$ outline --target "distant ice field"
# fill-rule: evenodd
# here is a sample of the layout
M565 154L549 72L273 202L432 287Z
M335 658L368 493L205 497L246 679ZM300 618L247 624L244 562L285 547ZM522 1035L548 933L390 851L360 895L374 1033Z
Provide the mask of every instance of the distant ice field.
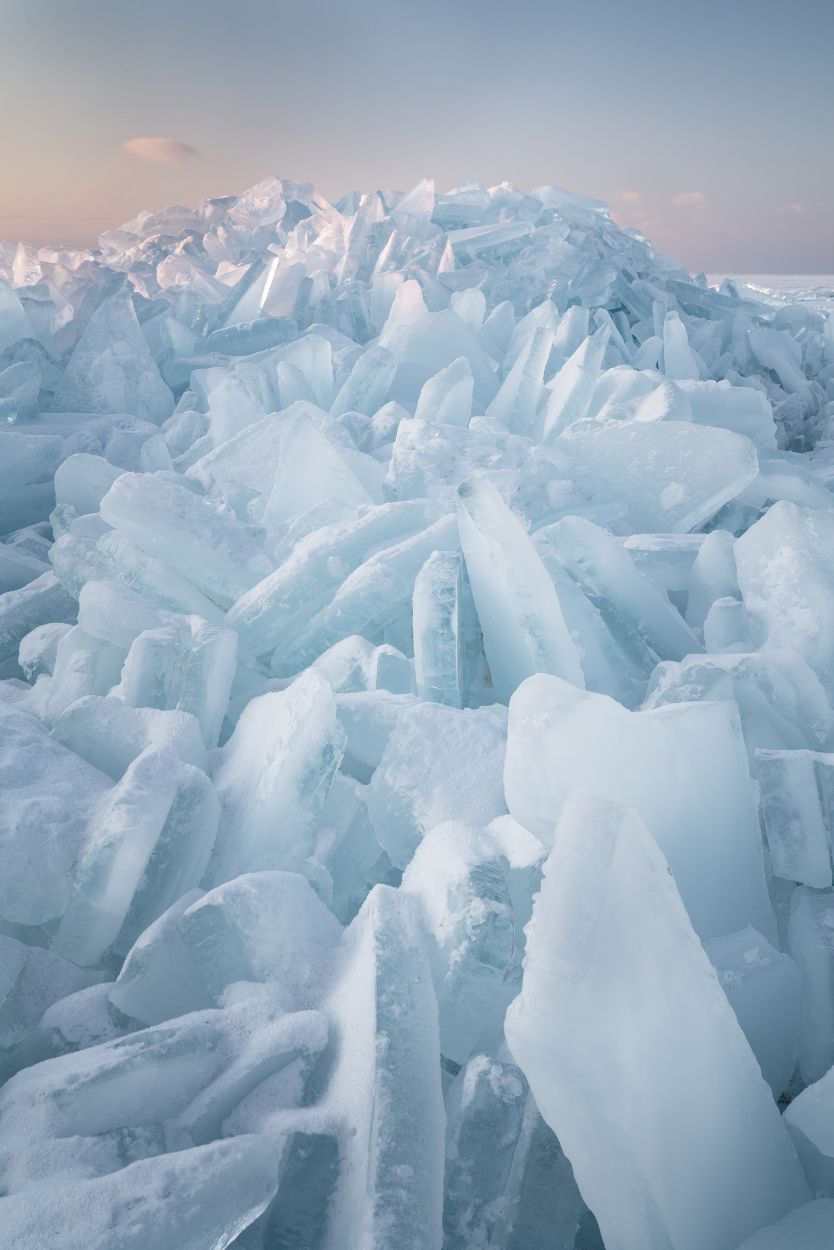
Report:
M725 279L753 288L760 299L763 294L777 296L780 301L787 299L793 302L808 303L821 310L828 310L834 308L834 274L811 275L807 274L722 274L707 274L709 284L718 288Z

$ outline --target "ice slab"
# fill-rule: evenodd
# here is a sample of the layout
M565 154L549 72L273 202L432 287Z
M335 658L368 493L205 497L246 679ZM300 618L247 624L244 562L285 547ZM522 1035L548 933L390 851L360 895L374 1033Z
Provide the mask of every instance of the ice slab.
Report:
M6 921L24 925L42 925L62 915L76 862L85 842L87 824L98 801L107 793L110 778L49 737L34 717L13 707L0 705L0 748L3 764L0 774L3 796L0 819L0 847L5 868L0 886L0 913Z
M834 755L805 751L774 751L758 750L755 754L755 764L760 793L761 814L774 874L783 879L822 889L833 885L832 870L831 832L834 822Z
M692 927L660 850L637 815L605 801L575 799L562 816L529 929L526 967L521 994L508 1011L506 1030L510 1049L530 1082L538 1107L560 1140L573 1167L581 1193L595 1215L607 1247L640 1250L652 1244L684 1250L733 1250L748 1233L784 1215L810 1195L778 1110Z
M267 1137L250 1134L157 1158L141 1160L102 1178L40 1184L35 1190L0 1199L0 1237L21 1250L146 1250L151 1244L159 1250L201 1250L209 1244L216 1250L225 1250L264 1209L274 1193L279 1156L273 1143Z
M16 1068L37 1060L37 1052L33 1049L28 1053L34 1031L44 1013L52 1004L89 985L92 978L78 966L42 948L28 945L10 937L0 936L0 1069L4 1079Z
M128 413L158 425L171 415L174 405L172 393L163 380L144 339L128 291L124 288L103 301L90 319L73 352L52 402L52 412Z
M274 571L241 596L227 614L227 623L239 632L241 649L247 654L258 656L290 646L300 630L336 593L349 572L356 569L376 552L404 541L438 519L439 509L426 501L388 504L370 508L355 517L332 524L317 526L298 542L287 559ZM356 631L347 630L342 637Z
M456 543L457 527L453 516L449 515L413 535L372 554L349 574L328 603L317 613L285 648L276 649L271 661L273 672L284 677L298 671L314 661L323 651L345 637L358 633L375 641L393 642L411 650L411 608L416 577L431 552L447 549Z
M18 676L19 670L17 661L21 641L36 627L48 622L70 623L76 618L77 606L54 575L52 571L44 573L19 589L7 592L0 599L0 672L4 676Z
M113 693L131 707L179 711L194 716L200 727L206 748L214 748L218 742L236 671L237 636L233 631L219 628L196 616L177 618L161 629L142 631L132 643L125 659L119 684Z
M611 698L578 690L557 678L539 674L523 683L511 700L504 780L509 812L549 847L562 811L573 790L635 807L666 856L695 929L702 938L719 937L751 924L771 941L775 936L774 918L765 883L763 852L755 801L737 710L732 703L687 703L632 713ZM674 785L659 779L674 778Z
M439 824L424 838L403 875L402 889L420 899L431 938L432 966L438 1000L441 1054L453 1064L462 1065L477 1048L494 1049L500 1047L504 1014L519 985L524 944L523 929L530 916L530 898L538 883L542 849L538 841L507 818L499 818L483 830L453 822Z
M435 551L424 563L415 581L412 611L415 680L417 693L421 699L459 707L467 706L473 686L477 683L483 653L481 632L462 554L456 551L449 552Z
M606 531L585 518L566 517L541 531L539 542L546 541L566 570L598 610L614 639L646 680L658 659L680 659L701 649L698 640L665 594L637 569L627 549L617 544Z
M830 1069L823 1077L805 1088L787 1107L783 1117L793 1140L810 1185L816 1195L831 1198L834 1194L834 1135L832 1131L832 1098L834 1094L834 1072Z
M749 925L739 933L708 941L703 945L765 1077L776 1099L787 1089L796 1064L799 1040L799 1020L802 992L800 971L790 957L778 951Z
M83 967L96 964L116 944L124 954L138 935L185 891L199 883L208 863L217 830L220 804L204 772L184 763L171 751L148 748L131 763L124 775L91 818L85 846L79 857L65 910L52 943L53 950Z
M317 822L344 751L345 733L337 719L333 693L325 680L312 671L300 677L285 691L266 694L248 703L228 743L221 750L214 769L214 784L222 809L218 838L206 879L217 885L243 872L288 866L312 853Z
M459 710L432 703L419 703L403 712L388 740L378 766L371 780L367 796L368 810L377 838L395 865L405 868L425 834L444 820L462 819L485 824L506 811L502 779L506 738L506 711L499 706Z
M554 1250L573 1250L583 1206L571 1168L557 1140L536 1109L523 1073L515 1064L484 1054L477 1054L462 1069L448 1095L445 1193L444 1198L444 1244L451 1250L467 1250L474 1243L517 1250L544 1242Z
M176 904L153 926L148 926L132 947L109 996L112 1003L126 1015L152 1025L180 1012L182 987L168 982L173 970L186 988L186 1002L200 1008L222 1005L228 988L244 983L271 984L275 999L288 1013L317 1005L330 981L332 952L341 937L340 925L303 876L295 873L264 872L242 875L201 896L190 898L185 907Z
M817 1081L834 1063L834 890L817 890L801 885L791 895L788 934L788 949L801 970L803 982L803 1002L800 1031L799 1068L805 1082Z
M788 648L769 648L761 651L691 656L680 663L662 663L655 669L645 703L647 709L696 700L731 700L737 705L751 762L755 748L781 749L810 747L825 751L831 744L834 725L830 703L819 678L797 652Z
M830 554L834 540L834 514L798 506L787 501L779 501L735 543L735 553L739 582L747 611L760 628L770 646L792 646L828 679L834 668L834 649L827 624L834 606L834 579Z
M523 679L537 672L553 673L583 688L584 679L575 642L571 637L561 609L556 589L522 524L504 502L495 487L486 478L476 477L461 486L458 519L462 549L483 635L484 647L497 698L506 702Z
M222 514L209 500L178 484L155 474L123 474L114 483L101 503L101 515L114 528L135 542L141 549L163 561L190 580L212 600L225 607L271 571L270 561L258 546L251 531L231 517Z
M345 962L340 980L329 1002L342 1037L342 1057L329 1093L334 1105L343 1107L355 1129L343 1138L341 1174L332 1200L330 1223L322 1250L341 1250L348 1227L360 1243L384 1250L440 1250L442 1234L444 1112L441 1093L437 1011L431 976L421 937L421 925L416 899L382 885L376 887L346 933Z
M821 1198L796 1208L781 1220L755 1233L739 1246L737 1250L826 1250L834 1237L834 1199Z
M570 456L577 472L593 473L611 492L623 498L626 505L625 521L628 529L649 532L688 532L700 528L757 476L759 463L751 440L722 428L710 428L674 421L599 424L591 421L569 428L555 445Z

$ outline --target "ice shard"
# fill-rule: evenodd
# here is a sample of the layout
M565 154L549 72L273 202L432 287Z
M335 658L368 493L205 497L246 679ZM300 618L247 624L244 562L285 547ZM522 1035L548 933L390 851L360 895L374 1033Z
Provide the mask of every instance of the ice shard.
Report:
M225 1250L267 1206L276 1185L278 1156L274 1145L266 1136L238 1136L160 1158L139 1160L123 1169L96 1179L79 1179L70 1184L54 1182L38 1186L35 1193L25 1192L0 1199L0 1237L20 1250L145 1250L151 1244L159 1250L200 1250L210 1243L214 1250ZM170 1202L172 1193L178 1194L178 1201Z
M472 406L474 381L467 357L460 357L431 377L422 387L415 410L415 418L438 425L466 426L472 414Z
M544 411L543 436L547 439L556 437L574 423L586 416L600 373L602 362L610 333L606 326L601 328L579 345L548 385L548 394Z
M94 965L122 936L124 954L138 934L186 890L198 884L207 866L216 833L220 806L204 772L182 763L172 752L148 749L137 757L91 821L88 838L75 870L72 888L52 946L56 952L82 966Z
M454 707L466 706L470 688L476 678L481 652L480 632L461 552L432 552L415 580L412 614L416 687L419 697Z
M214 772L214 784L222 809L217 841L206 879L217 885L243 872L291 866L311 853L316 824L344 751L345 734L337 719L333 693L325 680L313 672L304 675L285 691L265 694L249 702L227 744L222 748Z
M751 924L771 941L775 936L775 923L765 881L764 859L753 787L736 707L730 702L684 703L632 713L607 696L584 692L553 676L538 675L525 681L511 699L504 779L509 813L547 845L551 845L558 820L573 790L631 806L639 813L667 859L696 931L703 938L720 937ZM674 778L674 784L658 783L662 778Z
M174 406L172 393L164 382L143 336L127 289L123 288L103 301L92 316L74 350L52 402L54 412L127 413L159 425L170 415Z
M328 1097L352 1125L343 1141L341 1175L332 1201L330 1227L322 1250L342 1250L346 1228L358 1244L377 1250L441 1250L442 1232L444 1114L441 1093L436 1001L420 934L420 921L415 900L387 887L377 885L346 934L345 963L339 985L329 1003L342 1039L342 1058Z
M484 478L472 478L460 488L459 527L463 552L484 639L484 646L496 695L505 703L523 679L537 672L553 673L583 688L584 680L576 646L568 631L555 588L521 522L507 506L494 486Z
M748 438L717 427L712 429L678 421L587 423L571 426L555 444L571 458L577 471L592 473L603 481L609 490L625 498L628 529L640 531L685 533L699 528L755 479L759 469L755 448Z
M511 1052L525 1073L542 1114L558 1136L574 1169L580 1191L597 1218L607 1248L626 1250L660 1246L675 1250L732 1250L752 1231L783 1216L810 1194L786 1130L743 1034L693 931L662 854L637 815L612 803L575 799L562 816L531 921L523 989L508 1012L506 1030Z
M746 609L771 646L790 645L827 677L834 669L834 648L827 625L834 603L834 579L830 555L834 538L834 520L831 513L802 507L787 501L779 501L735 543L735 554L739 581Z

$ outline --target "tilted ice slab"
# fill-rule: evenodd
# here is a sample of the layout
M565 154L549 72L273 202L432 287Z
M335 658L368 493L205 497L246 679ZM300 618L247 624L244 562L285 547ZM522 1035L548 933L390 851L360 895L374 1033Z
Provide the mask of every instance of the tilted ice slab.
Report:
M733 1250L750 1231L781 1217L810 1194L790 1141L756 1063L688 919L661 852L636 814L602 801L576 799L564 810L534 909L522 992L507 1014L507 1038L514 1057L525 1072L542 1113L562 1141L610 1250L642 1250L649 1245L681 1250Z
M764 864L753 788L736 708L730 703L680 703L656 710L629 712L612 698L580 691L557 678L540 675L526 680L511 699L504 784L510 813L548 846L553 843L556 826L573 790L627 804L638 811L667 858L695 928L705 938L721 936L751 924L768 937L775 937L775 922L765 883Z

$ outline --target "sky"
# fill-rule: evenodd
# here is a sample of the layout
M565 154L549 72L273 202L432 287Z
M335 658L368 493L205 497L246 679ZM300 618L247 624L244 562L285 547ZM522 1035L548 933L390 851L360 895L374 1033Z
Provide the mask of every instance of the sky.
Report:
M507 180L525 189L549 183L608 201L621 224L636 225L663 251L696 272L833 273L834 262L834 0L423 0L0 0L0 238L91 246L100 232L147 210L241 191L270 174L312 182L330 199L354 189L408 188L428 176L443 190L469 178L488 185Z

